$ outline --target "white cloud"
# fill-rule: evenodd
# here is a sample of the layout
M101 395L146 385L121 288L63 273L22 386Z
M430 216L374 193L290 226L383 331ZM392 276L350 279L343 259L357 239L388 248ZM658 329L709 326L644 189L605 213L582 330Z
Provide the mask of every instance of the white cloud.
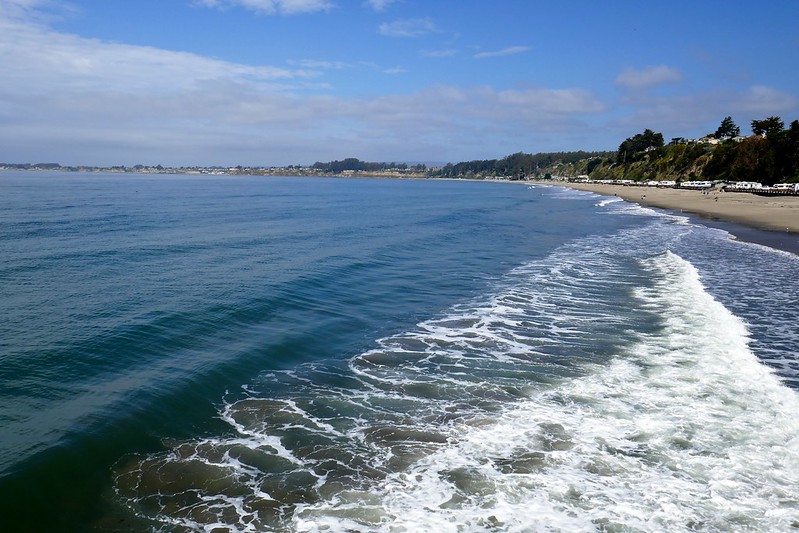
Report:
M9 16L13 15L17 16L25 13L29 13L36 9L40 8L48 3L48 0L2 0L1 4L8 17Z
M384 11L392 4L396 3L399 0L366 0L363 4L370 7L374 10L379 12Z
M744 134L748 132L748 126L752 120L765 118L769 116L795 116L799 111L799 99L795 95L765 86L755 86L736 90L719 90L679 95L656 95L645 93L621 101L632 110L629 114L614 121L609 127L609 131L618 128L620 138L626 137L632 132L649 128L663 132L666 138L677 137L698 137L715 131L724 116L733 116Z
M0 87L0 143L5 160L39 160L39 156L68 163L112 163L115 158L142 158L145 153L176 158L197 156L204 157L237 138L246 146L246 135L234 132L238 127L303 119L302 107L286 93L317 78L318 71L306 68L292 69L262 65L257 66L228 62L189 53L100 41L56 32L38 24L0 17L0 70L4 73Z
M778 114L796 110L799 105L799 98L792 94L786 93L766 86L758 85L752 87L741 96L738 106L743 110L768 115Z
M481 59L485 58L498 57L512 55L529 51L531 47L525 46L512 46L499 50L495 51L491 51L481 52L474 55L474 58Z
M78 11L78 9L75 5L58 0L0 0L0 19L15 20L24 20L35 22L43 23L68 16Z
M310 78L316 75L313 71L300 69L294 70L268 66L252 66L212 59L194 54L140 46L104 42L51 31L32 24L5 22L0 19L0 65L4 73L4 83L0 88L27 87L32 91L67 92L82 90L95 90L129 92L133 91L149 93L178 91L193 87L198 81L217 78L240 79L268 82Z
M452 86L438 86L404 95L390 95L371 98L347 98L323 94L305 94L296 86L314 79L314 72L230 63L184 53L84 39L31 26L0 24L0 70L7 74L0 88L0 143L8 161L56 161L66 164L296 164L355 155L366 159L435 158L467 159L453 150L480 150L474 154L501 155L533 131L552 131L572 122L576 116L594 112L602 106L587 91L576 89L539 89L500 91L489 88L466 89ZM492 142L475 145L469 138L483 129L492 131ZM306 63L306 67L336 67L336 63L324 64Z
M341 107L350 116L357 116L366 124L374 125L379 124L395 129L408 139L430 132L450 133L463 128L473 132L477 125L520 130L528 129L550 130L559 128L558 124L575 117L595 114L604 110L604 106L588 91L581 89L553 89L539 88L509 91L498 91L491 87L465 88L447 85L437 85L428 89L405 95L388 95L372 99L353 101Z
M289 60L288 63L293 65L297 65L302 68L316 70L340 70L352 68L355 64L339 61L315 60L311 59L305 59L301 60Z
M679 83L682 79L682 74L676 69L662 65L643 68L639 70L631 68L627 68L620 73L616 79L616 85L620 87L631 89L645 89L660 85L672 83Z
M584 89L576 88L560 89L535 88L523 90L507 90L494 93L491 97L504 106L512 110L530 116L546 116L580 114L594 114L604 111L605 107L591 92Z
M459 51L454 49L444 49L440 50L432 50L424 51L420 54L425 57L440 58L451 57L459 54Z
M325 0L196 0L196 4L201 6L214 8L225 9L233 7L242 7L257 13L266 14L273 14L290 15L316 12L329 10L333 7L332 3Z
M378 32L383 35L393 37L417 37L437 31L435 25L429 18L420 18L418 19L406 19L398 20L388 23L384 23L379 26Z
M8 162L55 161L65 164L295 164L353 156L372 160L427 159L461 160L476 157L495 157L522 149L531 150L531 138L546 139L546 132L580 129L582 119L601 111L604 106L587 90L541 88L501 90L490 87L462 87L439 85L408 93L368 97L336 96L320 76L326 71L362 66L377 74L380 67L339 62L298 61L290 68L232 63L189 53L87 39L51 30L42 25L0 19L0 135L1 159Z

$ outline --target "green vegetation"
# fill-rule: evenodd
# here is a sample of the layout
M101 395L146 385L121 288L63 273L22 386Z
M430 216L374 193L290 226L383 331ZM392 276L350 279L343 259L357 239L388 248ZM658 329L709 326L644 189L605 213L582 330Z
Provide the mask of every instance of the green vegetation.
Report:
M318 162L314 163L311 168L320 172L336 174L349 171L356 172L400 171L401 172L409 171L418 172L426 172L426 166L422 164L410 166L404 163L383 163L367 162L354 158L347 158L341 161L338 160L326 163Z
M730 117L726 117L715 133L697 140L675 139L667 146L658 146L657 139L650 143L642 142L643 138L652 139L651 130L624 141L621 145L615 161L608 161L596 166L590 174L592 179L673 180L678 181L697 180L751 181L769 185L781 182L799 182L799 121L793 121L787 130L779 117L751 121L753 136L739 137L740 130Z
M741 137L739 128L730 117L725 117L716 131L696 140L676 138L666 145L662 134L649 129L624 140L616 152L574 152L530 154L516 153L499 160L472 161L446 165L442 169L428 173L432 177L463 178L483 178L499 176L514 179L529 177L541 178L550 175L567 177L588 176L593 179L632 180L636 181L661 180L688 181L695 180L753 181L768 185L783 182L799 182L799 121L794 120L787 129L779 116L751 121L752 136Z
M480 160L450 164L429 173L430 177L445 178L470 178L505 177L511 179L523 179L527 177L541 177L547 174L563 175L558 170L568 172L587 167L590 161L612 156L612 152L590 152L579 151L575 152L567 152L528 154L520 152L508 156L502 159Z
M617 155L616 160L622 162L622 164L629 163L643 159L647 153L660 148L664 147L664 139L662 133L656 133L649 129L647 129L643 132L625 140L620 146Z
M714 134L714 138L719 139L728 139L736 137L740 135L740 128L735 124L730 116L723 119L718 129Z

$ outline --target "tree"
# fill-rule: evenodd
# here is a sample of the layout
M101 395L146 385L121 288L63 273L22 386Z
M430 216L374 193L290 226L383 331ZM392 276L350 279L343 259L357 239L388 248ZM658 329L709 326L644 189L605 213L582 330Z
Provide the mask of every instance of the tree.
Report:
M588 161L586 168L586 173L590 175L592 171L602 163L602 159L600 158L595 158Z
M767 139L758 136L748 138L735 147L733 156L734 158L730 165L729 178L735 181L754 181L769 184L775 183L774 175L775 171L774 153Z
M657 133L647 128L643 133L637 134L621 143L617 155L617 161L624 163L631 162L641 158L641 154L649 151L653 149L664 147L664 139L662 133Z
M722 121L719 127L714 134L715 139L727 139L735 137L740 134L740 128L735 124L730 116L726 116Z
M773 116L762 120L753 120L751 124L753 133L755 135L769 137L773 137L783 131L784 125L783 121L778 117Z
M777 166L779 170L779 181L799 181L799 120L794 120L787 129L782 132L779 136L772 137L772 143L775 147Z
M741 145L737 145L732 143L725 143L719 145L714 149L702 171L702 175L707 179L716 180L725 180L730 178L730 173L737 156L737 152L741 151Z

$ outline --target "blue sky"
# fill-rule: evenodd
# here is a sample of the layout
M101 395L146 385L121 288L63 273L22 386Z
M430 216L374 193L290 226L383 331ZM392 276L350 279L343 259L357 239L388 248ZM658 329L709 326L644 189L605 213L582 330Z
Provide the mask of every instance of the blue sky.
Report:
M256 165L279 166L354 157L369 161L448 162L498 158L520 151L615 150L624 139L649 128L671 137L697 137L714 131L729 114L746 134L751 121L777 115L787 124L799 116L799 0L646 2L642 1L423 0L0 0L0 162L58 162L62 164Z

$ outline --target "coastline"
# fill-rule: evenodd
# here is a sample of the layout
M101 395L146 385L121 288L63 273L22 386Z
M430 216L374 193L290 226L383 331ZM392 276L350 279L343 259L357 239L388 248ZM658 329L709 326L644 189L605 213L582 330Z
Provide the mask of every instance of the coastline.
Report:
M626 201L695 216L708 225L724 229L739 239L772 247L799 254L799 196L766 197L748 193L721 192L717 190L703 191L653 187L561 182L557 185L608 196L616 196Z

